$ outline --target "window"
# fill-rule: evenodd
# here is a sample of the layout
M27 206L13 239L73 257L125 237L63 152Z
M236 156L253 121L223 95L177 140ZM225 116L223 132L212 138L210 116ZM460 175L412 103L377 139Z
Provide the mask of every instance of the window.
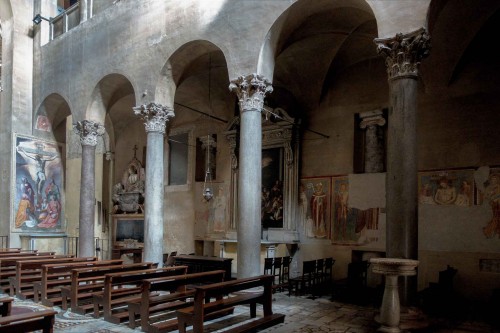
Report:
M189 137L188 133L181 133L183 134L171 135L169 138L169 175L168 179L169 185L183 185L187 184L188 167Z

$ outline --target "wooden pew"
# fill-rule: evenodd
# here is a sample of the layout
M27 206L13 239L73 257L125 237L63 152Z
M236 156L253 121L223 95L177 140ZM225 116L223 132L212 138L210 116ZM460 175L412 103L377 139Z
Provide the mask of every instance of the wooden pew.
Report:
M177 322L176 317L170 320L159 322L155 322L153 317L163 313L170 312L176 309L192 305L192 302L186 299L193 297L195 291L192 285L196 285L220 282L224 280L225 270L216 270L213 271L158 278L146 279L142 281L141 298L134 300L128 302L129 320L129 327L133 329L135 326L137 317L140 317L141 329L145 332L164 332L177 328ZM153 295L160 291L168 291L168 294Z
M18 256L0 258L0 290L5 293L9 293L9 277L15 276L16 272L16 265L18 261L51 259L63 257L67 258L68 257L72 257L74 256L60 255L41 255L33 254L29 256L25 256L17 257Z
M61 294L62 300L61 307L64 311L68 309L68 305L71 307L71 311L83 315L93 311L92 297L94 292L102 292L104 285L104 279L106 274L121 272L122 273L144 269L156 268L156 264L150 262L142 263L96 267L88 268L79 268L71 270L71 285L61 287Z
M4 317L10 315L12 306L13 298L9 297L0 297L0 316Z
M129 317L127 307L122 307L130 301L141 297L142 280L146 279L177 275L182 275L187 273L187 266L174 266L155 269L137 271L133 271L125 273L116 273L106 274L104 284L103 292L94 294L93 296L94 312L94 317L98 318L100 313L101 306L103 310L103 316L105 320L116 324L126 321Z
M55 252L53 251L46 251L42 252L0 252L0 258L11 257L16 257L35 256L54 255L55 255Z
M34 293L33 286L34 282L41 280L41 269L43 265L50 264L72 262L85 262L96 261L98 257L82 257L80 258L69 257L65 258L61 258L37 260L16 261L16 275L9 278L10 294L12 296L16 296L21 299L26 299L34 297Z
M0 253L10 253L19 252L17 253L21 252L22 249L20 248L0 248Z
M270 275L262 275L254 277L233 280L197 287L194 298L194 305L177 310L178 328L180 333L186 333L186 327L193 324L193 333L203 333L204 329L204 322L207 318L207 314L215 314L237 305L246 304L250 304L250 314L251 318L256 318L256 303L263 304L263 317L238 326L225 332L247 332L272 326L283 322L285 316L281 314L273 314L272 309L272 287L274 276ZM231 293L239 292L255 288L263 288L263 291L252 291L231 295ZM205 301L214 297L215 301ZM224 297L224 295L230 295L229 297Z
M44 333L52 333L54 324L56 311L52 310L43 310L39 311L7 316L3 317L0 317L0 332L5 333L11 333L30 332L40 330Z
M61 295L61 288L62 286L71 284L71 269L80 268L106 266L119 265L123 265L123 260L99 260L101 261L79 262L71 262L51 264L42 265L41 281L34 282L34 302L40 302L44 305L49 306L60 305L62 300Z

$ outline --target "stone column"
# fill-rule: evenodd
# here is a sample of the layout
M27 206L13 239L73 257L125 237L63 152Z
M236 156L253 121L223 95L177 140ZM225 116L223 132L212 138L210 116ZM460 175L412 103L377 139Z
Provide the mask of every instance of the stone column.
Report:
M155 103L151 103L133 108L135 115L140 116L145 122L145 129L147 133L146 177L145 184L145 202L144 245L144 254L143 261L149 261L158 263L159 268L163 266L163 233L164 171L164 138L166 131L166 125L169 119L175 116L173 109Z
M390 95L388 127L386 193L386 224L386 257L395 258L416 259L418 255L418 225L417 166L417 123L416 119L417 111L418 66L423 58L428 55L430 48L430 37L423 28L408 34L397 34L394 38L376 39L378 53L384 56L387 67ZM404 281L402 293L402 302L406 305L416 293L416 280L414 281Z
M382 126L386 123L381 110L377 110L360 113L361 122L359 126L363 129L366 129L365 137L364 162L364 169L365 173L379 173L384 171L384 146Z
M80 24L86 21L89 17L89 13L88 9L89 5L89 1L92 1L90 0L79 0L80 18Z
M95 153L97 142L97 137L103 135L105 131L104 126L96 122L87 120L82 120L73 125L74 130L80 137L80 141L82 145L82 157L81 176L80 199L79 222L79 245L78 256L85 257L95 256L94 231L94 217L95 213L94 209L95 201Z
M244 75L231 81L230 90L236 93L239 99L240 119L239 170L238 186L237 253L237 274L238 278L255 276L260 274L261 211L261 201L262 171L261 167L262 153L262 124L261 113L263 109L265 94L272 92L271 83L262 76L256 74Z

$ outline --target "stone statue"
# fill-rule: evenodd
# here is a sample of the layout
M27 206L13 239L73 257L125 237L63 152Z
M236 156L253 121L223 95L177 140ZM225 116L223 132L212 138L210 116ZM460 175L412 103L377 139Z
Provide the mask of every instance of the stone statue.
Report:
M145 196L144 198L145 186L145 174L144 169L140 161L136 158L134 153L134 158L129 163L121 178L121 182L114 185L112 197L114 209L114 213L144 213L144 204Z

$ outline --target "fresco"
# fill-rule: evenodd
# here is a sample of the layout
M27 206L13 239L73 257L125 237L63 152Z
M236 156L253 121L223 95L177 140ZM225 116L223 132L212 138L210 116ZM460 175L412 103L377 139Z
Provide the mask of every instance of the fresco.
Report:
M34 138L17 135L14 141L16 145L14 149L16 165L14 172L15 186L13 204L13 211L14 221L12 228L14 232L63 232L65 227L63 209L63 169L61 157L61 146L54 142L50 142Z

